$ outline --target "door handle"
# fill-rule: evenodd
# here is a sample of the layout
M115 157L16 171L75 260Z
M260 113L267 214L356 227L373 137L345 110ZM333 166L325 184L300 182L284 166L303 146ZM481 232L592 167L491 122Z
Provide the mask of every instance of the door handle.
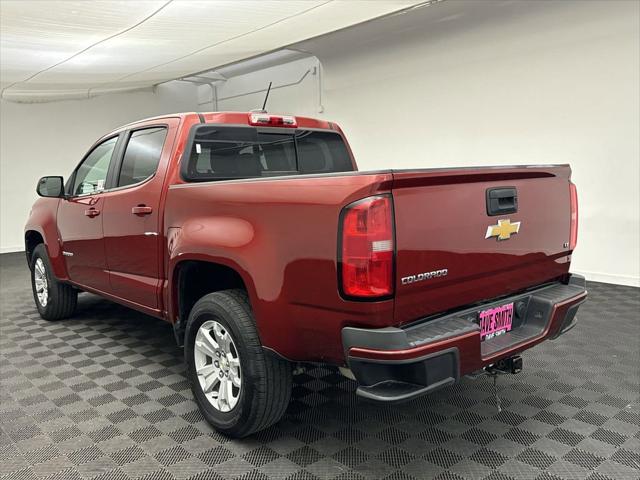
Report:
M151 214L153 210L152 207L147 206L143 205L139 205L137 206L132 208L131 213L137 215L146 215Z
M84 210L84 215L85 215L91 218L98 216L100 214L100 210L96 209L92 207L92 208Z

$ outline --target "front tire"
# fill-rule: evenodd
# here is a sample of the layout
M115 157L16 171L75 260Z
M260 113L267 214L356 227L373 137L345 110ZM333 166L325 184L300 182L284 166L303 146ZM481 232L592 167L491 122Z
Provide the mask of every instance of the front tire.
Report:
M35 304L41 317L46 320L50 321L59 320L71 316L75 311L77 303L77 291L69 285L59 282L55 277L52 270L47 252L44 244L38 244L34 250L31 257L31 281Z
M190 313L185 332L185 357L188 375L194 397L206 420L220 432L239 439L266 428L280 420L288 405L292 386L292 374L289 362L265 353L262 347L246 292L239 290L226 290L205 295L195 304Z

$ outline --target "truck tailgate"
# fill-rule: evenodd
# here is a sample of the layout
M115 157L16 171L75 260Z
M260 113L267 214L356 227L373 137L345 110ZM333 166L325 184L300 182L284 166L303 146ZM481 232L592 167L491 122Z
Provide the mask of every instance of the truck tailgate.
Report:
M405 324L428 316L521 291L559 278L568 273L570 251L568 247L571 221L570 188L570 169L568 165L527 167L499 167L464 169L394 171L392 191L394 200L397 256L396 261L396 290L394 320L396 325ZM496 196L515 191L517 195L517 212L489 215L488 190L495 190ZM506 206L510 200L505 198L497 201Z

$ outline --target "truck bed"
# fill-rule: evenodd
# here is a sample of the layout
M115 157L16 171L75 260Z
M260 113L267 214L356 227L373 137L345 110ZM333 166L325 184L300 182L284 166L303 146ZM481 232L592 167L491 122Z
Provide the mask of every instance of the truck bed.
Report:
M380 328L405 325L566 278L570 263L569 236L570 229L569 166L534 166L352 172L196 183L181 183L170 186L166 202L165 234L169 240L167 274L181 261L198 257L198 248L210 258L239 271L249 293L263 344L286 358L344 363L340 331L345 327ZM392 194L395 220L395 293L391 299L376 301L358 301L343 299L338 288L338 224L342 208L356 200L376 194ZM504 215L488 215L487 190L511 187L517 192L517 212ZM489 227L507 219L520 228L507 239L486 238ZM438 271L446 271L445 275L430 275Z

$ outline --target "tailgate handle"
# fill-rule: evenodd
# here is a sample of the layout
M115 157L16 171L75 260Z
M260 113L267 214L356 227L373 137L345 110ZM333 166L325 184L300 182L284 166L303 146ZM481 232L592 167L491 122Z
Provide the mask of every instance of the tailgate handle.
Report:
M517 192L515 187L500 187L496 188L487 189L486 194L487 215L492 216L503 215L505 214L516 213L518 208L517 199Z

